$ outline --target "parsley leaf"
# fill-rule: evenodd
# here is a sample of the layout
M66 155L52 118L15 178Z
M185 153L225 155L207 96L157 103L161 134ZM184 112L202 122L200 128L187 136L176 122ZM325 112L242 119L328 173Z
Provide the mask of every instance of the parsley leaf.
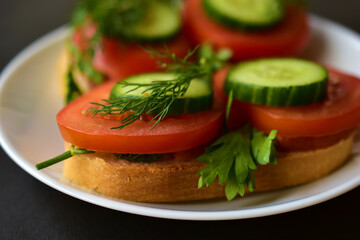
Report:
M229 120L230 114L233 98L233 90L231 90L229 94L227 103L226 107L225 118L225 123L224 127L225 131L228 131L229 127Z
M199 177L198 187L210 186L217 177L220 184L226 184L225 191L227 199L231 200L239 193L242 197L245 193L245 188L252 192L255 188L255 181L254 172L257 168L257 164L263 165L269 163L276 163L274 141L277 132L274 129L268 136L252 128L248 125L245 126L235 131L228 133L217 140L214 144L207 148L205 153L198 158L199 161L209 163L208 165L199 171L200 179Z
M268 136L262 132L257 130L253 127L251 144L252 148L252 153L254 157L256 162L261 165L265 165L269 163L273 164L277 164L275 154L277 153L275 148L274 145L274 141L276 137L277 132L276 130L272 130L269 134Z

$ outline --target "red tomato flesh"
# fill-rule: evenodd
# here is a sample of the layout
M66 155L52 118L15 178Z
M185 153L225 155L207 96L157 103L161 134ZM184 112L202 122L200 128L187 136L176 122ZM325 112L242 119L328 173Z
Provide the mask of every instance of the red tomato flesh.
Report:
M73 32L72 36L72 40L74 44L78 47L81 52L85 51L88 47L90 39L92 38L96 31L97 25L90 21L85 21L84 25L78 28Z
M141 44L120 41L119 39L114 38L102 37L101 47L96 48L93 60L93 65L95 69L104 74L109 78L115 80L120 80L131 75L147 72L159 71L157 63L158 59L153 58L150 54L146 52L141 48ZM84 25L75 30L72 37L73 42L78 47L80 51L85 51L91 38L96 33L96 25L88 20ZM168 49L179 57L185 57L191 46L189 42L183 33L179 33L175 38L167 42L166 42ZM157 44L147 44L159 50L164 50L164 46L162 42Z
M244 116L255 127L264 132L268 133L273 129L278 129L278 135L286 138L309 137L316 137L327 136L340 133L347 130L355 128L360 122L360 79L340 72L333 69L329 69L329 74L328 95L325 101L307 106L291 107L273 107L250 104L236 100L233 101L231 112L236 112L231 120L233 124L233 128L241 125L244 121ZM216 93L224 98L226 97L222 90L228 69L223 69L214 76L214 87Z
M187 0L185 4L184 18L185 22L185 27L188 33L189 38L191 38L195 44L206 42L213 44L216 48L229 48L233 50L233 60L237 61L239 60L262 57L279 56L291 56L296 55L302 51L308 43L310 35L310 29L306 13L303 8L287 7L285 17L279 24L274 27L267 30L248 32L235 29L229 28L217 22L207 15L202 5L202 0Z
M339 133L331 135L318 137L305 137L289 138L277 135L276 140L276 149L281 152L301 151L305 151L319 149L329 147L350 136L356 129L350 129Z
M116 79L119 80L132 75L147 72L159 71L158 65L157 63L158 59L153 58L149 53L145 52L143 48L141 48L139 44L118 41L118 39L110 38L104 38L103 41L102 48L96 49L93 61L94 67L99 71L104 73L112 79ZM185 57L191 45L182 33L174 39L166 43L169 50L179 57ZM159 50L164 50L164 44L149 44L153 47Z
M64 140L76 146L90 150L119 153L147 154L177 152L193 148L208 142L218 136L221 130L223 119L223 112L221 108L215 107L212 109L193 114L189 114L172 117L168 117L155 126L156 127L149 131L156 121L152 120L139 120L128 126L120 130L110 128L119 126L121 124L115 119L107 119L99 115L92 117L88 110L94 106L89 102L99 102L108 96L114 83L108 82L96 88L87 94L80 97L69 104L58 113L57 120L59 128Z

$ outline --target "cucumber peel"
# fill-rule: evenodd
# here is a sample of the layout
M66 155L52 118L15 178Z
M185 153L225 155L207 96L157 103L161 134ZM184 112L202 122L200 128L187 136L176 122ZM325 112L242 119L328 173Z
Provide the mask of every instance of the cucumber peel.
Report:
M312 62L306 60L291 58L269 58L249 61L238 64L229 71L224 87L224 91L228 94L232 90L234 99L261 105L274 106L294 106L307 105L318 102L323 101L326 96L327 90L328 72L324 67Z
M276 24L283 19L285 13L284 4L283 0L203 0L203 6L208 15L215 20L229 27L237 28L243 30L252 30L268 28Z

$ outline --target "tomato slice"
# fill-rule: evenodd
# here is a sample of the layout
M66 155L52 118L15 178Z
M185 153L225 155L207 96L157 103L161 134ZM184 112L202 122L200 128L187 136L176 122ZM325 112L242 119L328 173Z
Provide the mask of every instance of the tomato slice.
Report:
M209 17L201 5L202 0L186 0L184 15L186 29L190 38L197 44L204 42L211 42L216 48L221 48L225 47L233 50L233 60L238 61L238 60L261 57L278 56L291 56L300 53L308 43L310 35L310 30L306 12L303 8L288 7L283 21L271 29L267 30L252 32L246 32L229 28L217 22Z
M58 113L57 120L59 128L64 140L79 147L91 150L109 152L122 153L146 154L176 152L186 150L203 144L208 142L220 134L223 118L223 109L216 106L212 109L193 114L189 114L171 117L170 116L163 120L150 131L150 128L154 125L155 121L150 119L139 120L121 130L111 128L120 125L119 121L113 118L108 118L97 115L94 118L87 110L94 106L89 102L100 102L102 99L107 98L113 85L113 82L107 82L75 100L69 104Z
M159 70L157 62L158 60L150 56L151 55L143 50L138 44L122 42L117 39L111 38L104 38L103 41L102 48L96 49L93 61L94 67L99 71L104 73L113 79L121 79L131 75L146 72L160 71ZM183 34L179 34L175 39L166 43L169 50L179 57L185 57L191 46L190 44ZM151 46L160 50L164 50L164 44L152 44Z
M158 59L153 58L150 54L144 51L140 44L120 41L119 39L114 38L102 37L101 47L96 48L94 53L93 64L94 68L108 76L108 78L115 80L120 80L131 75L147 72L159 71L158 65L157 63ZM96 24L87 21L83 26L75 30L73 34L72 39L76 46L82 51L86 50L89 41L95 32L96 30ZM183 33L179 33L175 38L165 43L167 44L168 49L179 57L185 57L191 47L190 43ZM159 50L164 50L164 46L162 42L157 44L147 44Z
M97 26L96 24L88 20L89 21L85 21L83 25L74 30L71 37L73 43L78 47L80 51L84 51L88 48L89 42L93 35L95 34Z
M261 131L269 133L273 129L278 129L278 135L286 138L307 137L316 137L332 135L354 128L360 123L360 79L340 72L333 69L329 69L329 74L328 95L326 100L322 102L306 106L292 107L273 107L250 104L234 100L231 112L236 112L232 120L233 127L242 123L245 116L252 125ZM222 87L225 81L226 75L228 69L223 69L214 76L214 86L216 93L224 98L225 94L222 91ZM235 118L240 116L240 119Z
M348 137L356 130L354 129L350 129L339 133L325 136L315 137L303 137L289 138L277 135L276 140L276 149L281 152L304 151L326 148L331 146Z

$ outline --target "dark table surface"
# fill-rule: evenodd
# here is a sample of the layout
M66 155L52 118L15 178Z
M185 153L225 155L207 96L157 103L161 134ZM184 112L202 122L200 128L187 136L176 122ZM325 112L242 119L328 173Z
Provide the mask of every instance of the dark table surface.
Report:
M272 238L302 239L306 237L312 239L360 239L360 188L355 189L332 200L304 209L272 216L251 219L227 221L197 222L159 219L129 214L103 208L71 197L55 190L32 177L13 162L0 147L0 239L143 239L147 238L190 239L198 239L233 238L244 239L265 237ZM7 63L24 47L44 34L67 22L70 10L75 0L16 0L8 1L0 0L0 69L4 68ZM310 11L314 13L340 23L360 33L360 1L352 0L311 0Z

